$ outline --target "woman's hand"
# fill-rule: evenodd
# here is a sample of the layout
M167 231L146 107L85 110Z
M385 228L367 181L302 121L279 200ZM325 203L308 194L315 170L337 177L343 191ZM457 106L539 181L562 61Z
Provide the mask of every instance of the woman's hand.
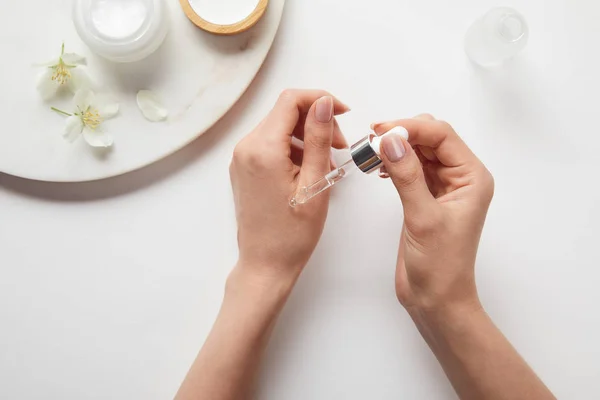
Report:
M347 145L333 117L348 111L347 107L324 91L287 90L283 92L272 111L253 132L241 141L235 149L230 171L237 213L240 256L239 262L229 277L222 306L214 326L201 351L178 392L177 399L238 399L248 397L262 355L278 315L283 307L298 276L314 250L322 232L327 213L329 198L325 193L307 207L290 208L289 202L299 189L331 171L331 147L343 148ZM304 150L292 146L293 136L304 141Z
M293 208L288 204L298 190L331 171L331 148L345 148L347 144L333 116L346 113L350 109L326 92L314 90L287 90L282 93L273 109L257 128L239 143L235 149L230 172L236 207L240 261L237 268L262 277L276 277L283 276L296 278L311 256L321 236L328 210L329 198L327 192L319 196L307 206ZM303 150L292 145L292 136L305 141Z
M408 143L398 136L387 137L382 140L383 156L386 172L393 180L404 206L404 222L397 264L396 281L397 295L440 363L460 398L500 400L511 399L554 399L553 395L505 338L482 308L477 293L474 274L475 259L482 230L494 190L494 182L491 174L454 131L451 126L428 115L423 115L411 120L404 120L374 125L375 132L383 133L396 126L404 126L410 134Z
M383 138L382 146L385 168L397 188L404 207L404 224L397 263L396 288L399 301L410 311L421 312L453 307L480 308L475 284L474 266L481 233L494 190L494 182L491 174L460 138L451 126L428 115L423 115L412 119L376 124L372 127L379 135L396 126L403 126L409 131L408 143L397 136Z

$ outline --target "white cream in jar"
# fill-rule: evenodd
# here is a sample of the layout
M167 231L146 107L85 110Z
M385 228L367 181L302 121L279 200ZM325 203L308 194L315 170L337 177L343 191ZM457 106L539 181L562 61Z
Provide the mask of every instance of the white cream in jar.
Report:
M146 58L157 50L163 42L168 31L169 23L164 0L75 0L73 8L73 20L79 35L92 51L101 56L115 62L133 62Z

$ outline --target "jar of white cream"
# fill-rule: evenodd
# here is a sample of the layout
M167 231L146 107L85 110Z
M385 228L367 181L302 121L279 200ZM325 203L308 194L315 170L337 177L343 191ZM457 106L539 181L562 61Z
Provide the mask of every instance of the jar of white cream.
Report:
M163 42L168 31L169 24L166 7L163 0L74 0L73 11L73 20L78 33L81 38L93 52L105 58L115 62L134 62L146 58L157 50Z

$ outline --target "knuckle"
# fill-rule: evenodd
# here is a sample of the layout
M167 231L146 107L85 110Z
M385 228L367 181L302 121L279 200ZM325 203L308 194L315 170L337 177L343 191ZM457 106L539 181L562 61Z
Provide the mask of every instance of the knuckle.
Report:
M437 120L435 122L440 130L454 132L454 130L451 124L444 120Z
M307 135L305 138L305 142L310 146L320 150L328 150L331 146L331 139L322 135L314 134L312 135Z
M401 173L393 175L393 180L397 186L404 189L412 187L418 182L421 176L422 172L417 166L411 166L400 172Z
M420 119L427 120L435 120L435 118L432 114L428 113L423 113L418 115L414 118Z
M246 146L244 141L240 141L235 147L233 152L232 165L243 160L247 152Z
M232 165L238 164L251 167L255 166L259 166L263 164L263 155L259 152L257 152L254 146L249 145L246 140L242 140L234 149L232 163Z
M288 88L289 89L285 89L280 93L279 98L279 100L284 102L291 101L295 100L297 94L297 90Z

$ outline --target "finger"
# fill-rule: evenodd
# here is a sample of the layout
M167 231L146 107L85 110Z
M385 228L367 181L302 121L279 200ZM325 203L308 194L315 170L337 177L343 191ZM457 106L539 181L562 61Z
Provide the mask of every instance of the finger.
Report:
M383 179L387 179L391 177L390 176L387 172L387 170L384 165L383 167L380 168L378 172L379 177Z
M427 120L431 121L435 120L435 117L433 115L426 113L422 113L424 114L420 114L414 117L414 119Z
M425 113L421 114L420 114L414 117L414 119L431 120L435 120L435 116L434 118L431 114ZM371 123L370 128L371 130L375 130L376 127L380 125L386 124L388 122L374 122L376 123ZM384 133L386 132L381 132Z
M303 160L304 152L304 142L299 140L294 137L291 144L290 148L290 152L289 156L293 164L298 165L296 166L301 166ZM330 170L337 168L337 165L334 156L333 151L330 151Z
M436 156L432 149L426 146L419 146L420 154L426 159L430 161L438 161ZM430 114L426 113L425 113L415 116L414 119L432 121L436 120L434 116Z
M401 126L407 129L409 133L409 142L413 145L418 145L430 147L438 160L443 164L450 167L460 166L469 163L479 161L476 157L449 124L444 121L416 119L407 119L377 124L374 127L375 132L379 134L384 133L396 126Z
M324 96L317 100L310 109L306 118L304 144L304 157L300 175L300 181L306 185L320 178L331 171L331 147L333 138L334 126L333 111L334 113L334 99L330 96Z
M282 92L277 101L273 109L265 119L265 124L270 127L264 131L264 135L287 140L292 136L296 127L304 114L308 113L312 104L322 97L329 96L333 98L333 104L334 114L338 115L350 111L349 107L327 92L320 90L305 90L289 89Z
M384 137L382 141L382 159L387 172L395 185L402 201L404 208L406 220L424 218L437 204L427 186L421 163L409 143L404 140L400 135L390 135Z
M293 163L297 166L301 166L303 161L303 157L304 153L303 148L295 145L290 146L290 158Z
M432 162L437 162L439 161L432 148L425 146L419 146L415 145L415 148L418 148L425 159Z
M290 148L290 159L294 165L298 166L299 168L302 164L304 155L304 149L305 148L292 145ZM336 169L337 165L332 155L330 159L330 171Z
M332 147L336 149L345 149L349 147L348 143L342 132L336 119L334 117L334 130L332 143ZM306 114L301 116L292 136L301 140L304 140L304 128L306 121Z
M338 149L345 149L349 147L349 145L345 137L342 132L340 127L337 121L338 120L334 118L334 129L333 136L332 147Z
M287 89L281 93L274 109L283 108L290 106L295 107L299 113L307 113L315 102L319 99L326 96L332 97L334 104L334 115L339 115L350 111L350 108L339 100L329 92L322 90Z

